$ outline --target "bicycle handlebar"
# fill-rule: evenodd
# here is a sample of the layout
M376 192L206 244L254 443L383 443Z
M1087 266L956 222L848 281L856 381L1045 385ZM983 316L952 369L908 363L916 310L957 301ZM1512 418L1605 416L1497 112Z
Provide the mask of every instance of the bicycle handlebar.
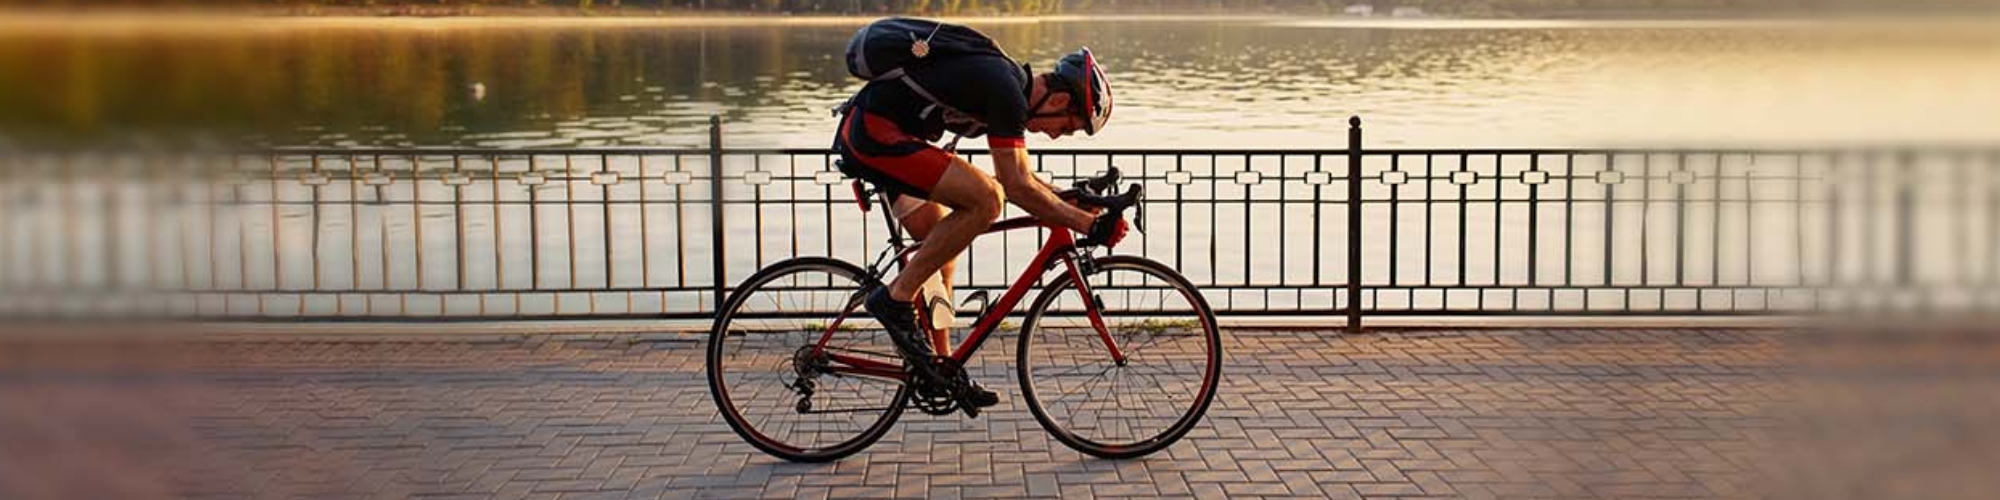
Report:
M1130 184L1125 193L1117 194L1113 191L1122 177L1121 171L1115 166L1110 166L1106 172L1094 178L1079 180L1073 183L1074 188L1057 193L1060 198L1066 201L1073 201L1082 206L1102 208L1118 216L1127 208L1137 207L1137 214L1131 219L1136 227L1141 233L1145 233L1144 210L1144 187L1138 183Z
M1056 194L1065 201L1083 201L1092 199L1103 200L1107 191L1113 190L1123 174L1114 165L1101 175L1093 178L1077 180L1072 185L1072 189L1061 191ZM1092 206L1104 206L1100 203L1091 203Z
M1121 177L1121 171L1113 165L1103 174L1098 177L1076 181L1074 186L1078 191L1091 194L1102 195L1116 186Z
M1140 233L1146 233L1144 211L1144 186L1139 183L1131 183L1123 194L1106 195L1087 193L1077 193L1076 200L1079 205L1089 207L1098 207L1108 211L1110 217L1124 217L1124 211L1129 208L1136 208L1136 214L1129 219ZM1098 179L1116 178L1116 171L1114 168L1111 173ZM1106 181L1105 191L1115 188L1115 184Z
M1076 200L1082 205L1102 208L1115 213L1138 204L1143 197L1143 186L1135 182L1129 186L1125 193L1113 195L1100 195L1079 193Z

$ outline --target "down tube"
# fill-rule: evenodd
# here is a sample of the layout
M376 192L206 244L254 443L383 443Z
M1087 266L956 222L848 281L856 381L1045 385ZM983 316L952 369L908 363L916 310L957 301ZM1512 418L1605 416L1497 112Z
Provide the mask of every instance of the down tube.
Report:
M995 330L1002 319L1009 314L1041 275L1041 271L1047 269L1047 264L1060 252L1073 248L1073 237L1066 231L1050 231L1050 237L1042 248L998 302L981 318L975 326L971 337L952 353L951 357L962 362L970 358Z

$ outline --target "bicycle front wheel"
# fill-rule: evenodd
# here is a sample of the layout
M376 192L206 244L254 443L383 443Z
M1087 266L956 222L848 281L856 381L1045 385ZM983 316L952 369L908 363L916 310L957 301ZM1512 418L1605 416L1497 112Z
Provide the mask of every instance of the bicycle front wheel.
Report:
M884 333L858 309L859 299L865 291L865 271L849 263L824 258L796 258L772 265L747 279L724 305L710 335L706 369L712 395L723 418L737 434L762 451L790 461L821 462L839 459L866 448L885 434L901 414L911 392L902 381L845 371L835 358L869 360L901 366Z
M1081 288L1068 272L1052 280L1034 301L1023 323L1017 356L1017 370L1026 404L1041 425L1058 440L1076 450L1102 458L1134 458L1166 448L1188 433L1200 420L1213 399L1221 372L1222 348L1214 316L1202 296L1185 278L1158 262L1135 257L1115 256L1098 259L1096 272L1086 276ZM1089 315L1083 288L1090 290L1105 329L1101 335ZM1115 359L1105 337L1124 359Z

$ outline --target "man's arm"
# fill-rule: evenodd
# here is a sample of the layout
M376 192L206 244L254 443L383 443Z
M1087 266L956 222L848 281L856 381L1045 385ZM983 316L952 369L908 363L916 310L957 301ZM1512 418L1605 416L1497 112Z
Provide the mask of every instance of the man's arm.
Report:
M1023 148L993 148L991 152L997 179L1002 186L1007 199L1039 219L1067 227L1079 232L1088 232L1094 218L1091 214L1062 201L1055 193L1053 186L1033 175L1030 168L1027 150Z

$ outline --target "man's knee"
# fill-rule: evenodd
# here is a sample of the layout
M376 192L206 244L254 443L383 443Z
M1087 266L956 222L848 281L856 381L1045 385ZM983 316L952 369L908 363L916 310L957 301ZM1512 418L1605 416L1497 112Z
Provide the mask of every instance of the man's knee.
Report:
M1006 197L1005 192L1001 185L990 177L982 177L981 192L974 196L970 207L966 207L984 220L996 220L1006 204Z
M955 161L943 177L933 193L935 199L951 208L955 215L988 221L996 220L1007 202L1003 188L995 179L960 159Z

